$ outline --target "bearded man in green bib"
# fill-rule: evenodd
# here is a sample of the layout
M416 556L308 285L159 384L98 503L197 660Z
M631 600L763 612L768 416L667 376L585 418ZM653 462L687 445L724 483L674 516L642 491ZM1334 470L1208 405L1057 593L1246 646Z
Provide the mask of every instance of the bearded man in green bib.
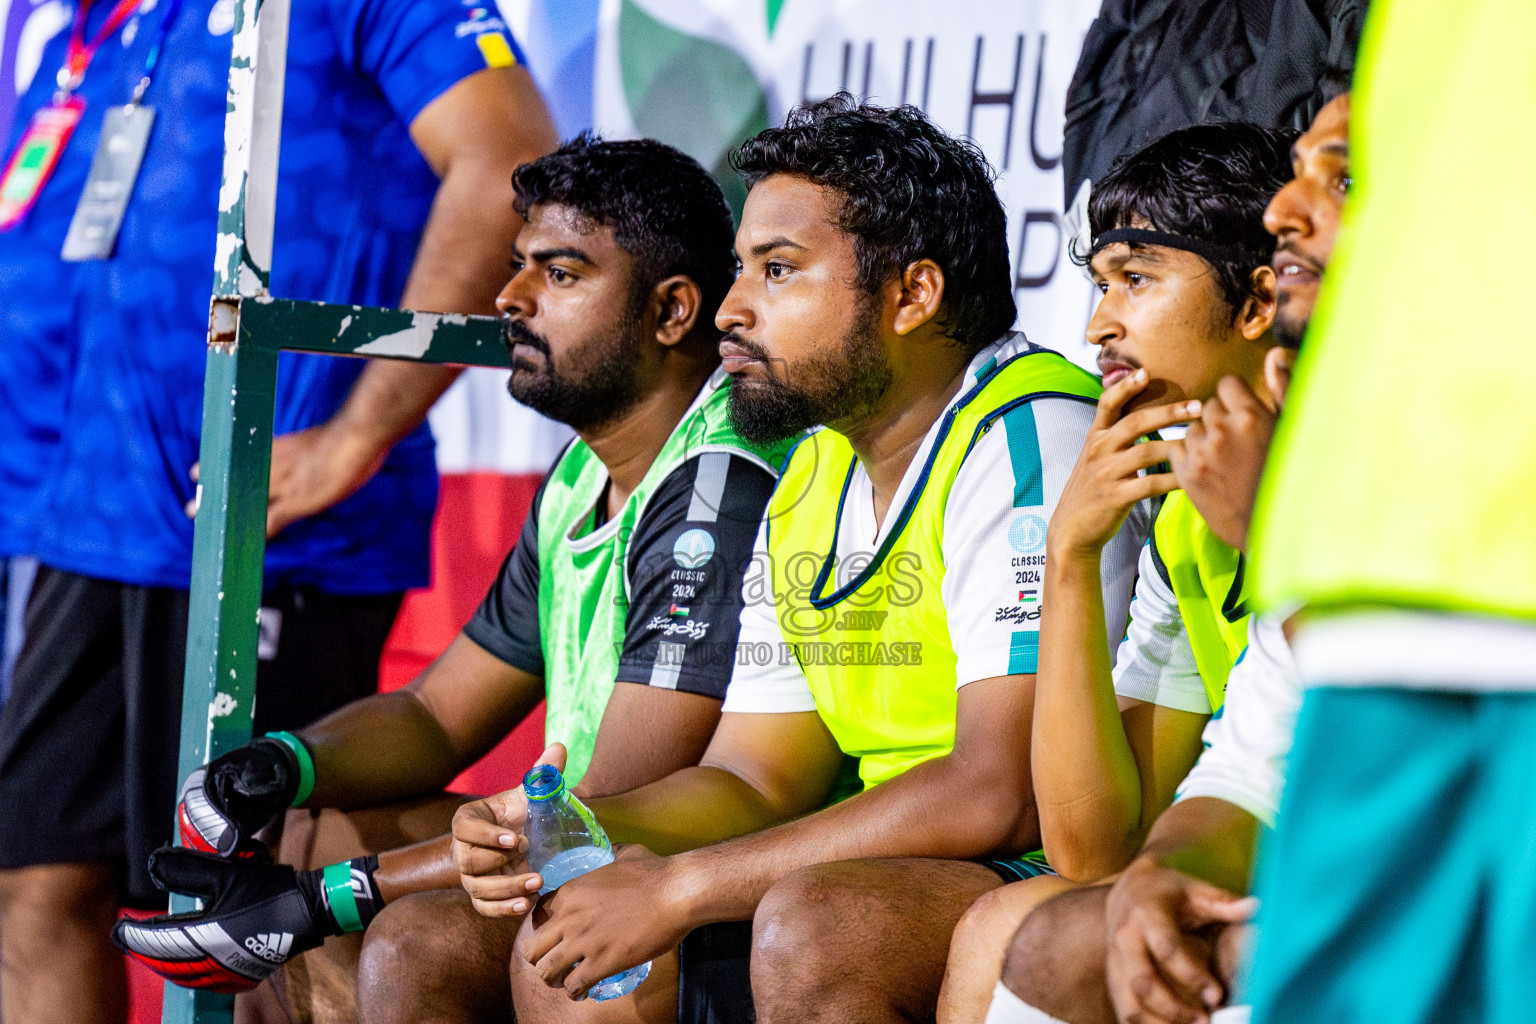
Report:
M188 918L122 923L116 936L123 948L177 982L228 991L247 988L328 936L367 930L359 964L358 938L336 938L275 979L293 1017L382 1021L510 1019L505 970L517 926L475 915L458 883L445 832L460 797L440 791L546 699L546 738L567 748L566 778L582 797L626 791L697 763L716 725L734 654L743 576L761 515L789 442L747 443L730 424L713 317L733 278L732 220L718 185L693 159L653 140L609 142L583 137L518 170L513 180L523 226L512 249L512 275L498 299L512 356L511 395L577 432L536 495L517 544L475 616L443 655L406 689L357 701L299 732L260 738L189 777L179 811L186 850L159 851L152 864L166 887L214 897L204 912ZM318 871L271 865L253 834L289 807L282 858ZM664 962L626 1003L644 1003L673 982L674 966ZM307 919L296 928L280 912L290 903Z
M735 247L743 269L717 317L734 421L744 437L766 444L824 424L792 450L764 518L746 581L738 657L719 728L701 764L634 792L590 801L610 837L646 847L577 879L544 898L512 967L519 1020L589 1020L580 998L597 980L665 953L699 926L751 919L750 984L760 1022L931 1020L954 921L982 892L1042 870L1028 747L1047 521L1093 420L1098 380L1009 330L1015 316L1004 212L985 161L971 144L947 136L915 109L857 106L844 95L809 108L746 143L735 159L750 188ZM466 805L455 817L455 852L476 905L489 914L526 912L531 876L521 872L521 798L509 794ZM1145 520L1134 518L1104 558L1106 639L1122 637ZM851 757L859 770L854 794L836 802L838 769Z

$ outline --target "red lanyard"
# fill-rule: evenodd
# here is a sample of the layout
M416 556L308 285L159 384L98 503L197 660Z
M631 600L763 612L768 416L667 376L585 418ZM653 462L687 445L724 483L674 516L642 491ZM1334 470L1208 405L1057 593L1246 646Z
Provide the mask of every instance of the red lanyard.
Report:
M105 22L88 42L85 38L85 20L94 0L79 0L68 44L66 60L58 75L58 85L61 93L69 94L80 85L89 66L100 47L113 35L141 4L142 0L118 0L117 4Z

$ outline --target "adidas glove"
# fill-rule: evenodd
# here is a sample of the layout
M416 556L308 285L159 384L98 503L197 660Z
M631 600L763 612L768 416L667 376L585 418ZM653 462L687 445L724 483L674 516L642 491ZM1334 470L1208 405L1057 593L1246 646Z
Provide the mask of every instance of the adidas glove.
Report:
M382 907L373 878L378 859L369 856L331 865L319 871L299 871L272 862L261 853L249 860L233 861L183 848L165 847L150 855L149 872L156 885L165 890L197 896L203 903L203 910L139 920L124 917L115 924L111 937L119 948L161 976L181 986L233 994L253 988L292 957L320 945L327 936L363 930Z
M314 771L309 752L302 742L288 733L276 733L256 739L192 772L184 783L176 813L182 843L189 848L222 856L248 857L258 847L253 835L276 819L287 808L303 802L313 789Z

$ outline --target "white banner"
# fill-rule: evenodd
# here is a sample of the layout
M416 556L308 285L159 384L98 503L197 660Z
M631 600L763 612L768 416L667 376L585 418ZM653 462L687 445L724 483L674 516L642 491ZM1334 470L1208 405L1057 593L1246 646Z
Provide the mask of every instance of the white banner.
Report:
M998 187L1009 216L1010 254L1020 326L1033 340L1090 367L1094 354L1083 338L1097 293L1068 257L1060 167L1064 97L1098 0L761 0L503 0L501 9L527 51L531 68L568 136L589 125L610 137L652 136L678 146L715 172L738 211L745 192L724 161L729 151L757 130L780 123L791 107L844 89L881 104L913 103L953 134L973 137L998 173ZM566 434L506 399L503 372L473 371L432 411L443 471L537 472L546 466ZM580 118L591 95L591 121Z
M1083 334L1097 293L1067 257L1060 166L1064 99L1083 41L1099 5L1091 0L970 0L961 4L928 0L603 0L600 12L593 102L595 127L610 135L650 135L679 146L713 170L724 172L723 157L731 146L761 127L779 124L790 107L843 89L880 104L913 103L951 133L973 137L998 173L998 187L1009 216L1010 248L1020 326L1035 341L1092 365Z

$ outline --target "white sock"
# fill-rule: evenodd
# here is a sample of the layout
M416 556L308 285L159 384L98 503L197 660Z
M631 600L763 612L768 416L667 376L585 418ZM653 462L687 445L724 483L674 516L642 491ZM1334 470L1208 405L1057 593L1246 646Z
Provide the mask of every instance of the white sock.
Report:
M983 1024L1064 1024L1066 1023L1026 1003L1000 982L995 986L993 999Z
M1248 1024L1251 1016L1251 1005L1238 1005L1221 1008L1211 1015L1211 1024Z

